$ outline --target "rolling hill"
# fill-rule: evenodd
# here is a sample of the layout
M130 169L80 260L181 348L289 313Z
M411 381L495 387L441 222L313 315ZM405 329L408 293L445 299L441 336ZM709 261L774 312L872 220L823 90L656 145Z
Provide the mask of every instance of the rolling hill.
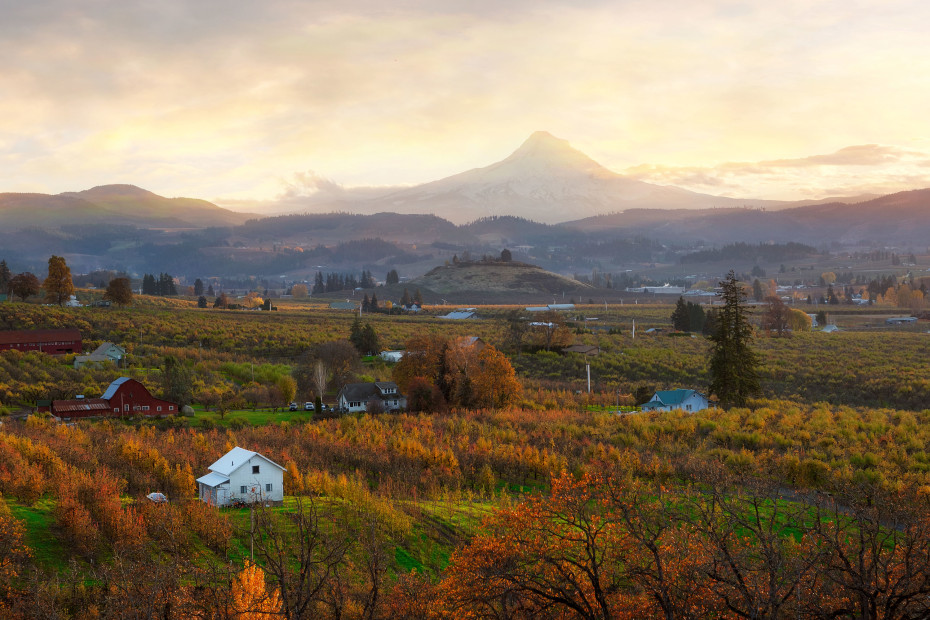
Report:
M14 229L34 227L46 228L73 225L130 225L142 228L196 228L238 225L255 216L229 211L204 200L188 198L166 198L132 185L104 185L87 190L54 195L33 193L0 193L0 214L5 226Z
M468 293L508 293L553 295L570 294L579 294L592 290L591 286L545 270L537 266L519 262L479 261L469 261L437 267L408 283L409 287L419 287L452 298Z

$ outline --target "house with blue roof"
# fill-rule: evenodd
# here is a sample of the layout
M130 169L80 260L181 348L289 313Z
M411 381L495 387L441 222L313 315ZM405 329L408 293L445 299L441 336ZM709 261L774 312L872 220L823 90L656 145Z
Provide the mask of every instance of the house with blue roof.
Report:
M642 411L670 411L678 409L689 412L694 412L709 408L710 404L709 399L704 395L694 390L688 389L678 389L674 390L664 390L656 391L652 398L640 407Z

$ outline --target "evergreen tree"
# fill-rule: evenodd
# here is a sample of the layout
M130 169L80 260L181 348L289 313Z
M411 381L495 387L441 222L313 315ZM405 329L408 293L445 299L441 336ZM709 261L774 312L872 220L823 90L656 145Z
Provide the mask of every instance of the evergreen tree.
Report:
M204 289L203 281L199 278L197 278L194 283L194 295L199 297L199 296L203 295Z
M366 323L361 333L361 338L362 350L371 355L379 353L380 349L379 341L376 333L371 324L366 322Z
M705 313L702 307L697 303L688 302L687 306L689 317L689 332L702 332L705 324Z
M376 296L377 295L373 293L371 298L370 301L370 306L369 308L371 312L376 312L379 310L378 301Z
M207 299L205 296L201 295L202 296L198 297L197 306L199 308L206 308L207 306Z
M374 354L380 351L378 337L371 324L366 322L363 326L360 319L356 317L350 328L349 340L356 349L362 355L369 355Z
M154 276L151 274L144 274L142 281L141 289L142 295L157 295L157 290Z
M367 294L367 292L364 296L361 309L362 309L363 314L364 313L370 312L371 308L370 304L370 300Z
M322 273L318 271L316 274L313 287L311 293L314 294L321 294L327 291L326 289Z
M13 276L5 260L1 260L0 263L0 293L6 293L8 290L10 282Z
M391 269L386 276L386 284L390 285L399 283L399 277L398 273L395 269Z
M756 355L751 348L753 329L748 319L744 293L732 269L723 281L719 283L724 304L718 313L716 329L711 338L713 345L710 363L711 382L709 392L718 397L723 407L744 406L750 397L756 395L760 392Z
M690 331L690 316L686 305L682 297L680 297L671 316L671 318L674 328L679 331Z
M206 294L207 297L215 297L215 292L211 283L208 287Z
M417 289L414 296L414 303L418 306L422 306L423 302L422 296L420 291L421 290Z
M500 258L501 262L508 262L512 261L512 253L506 248L501 251Z
M408 307L412 304L412 299L407 288L404 288L403 294L400 301L400 305L404 307Z

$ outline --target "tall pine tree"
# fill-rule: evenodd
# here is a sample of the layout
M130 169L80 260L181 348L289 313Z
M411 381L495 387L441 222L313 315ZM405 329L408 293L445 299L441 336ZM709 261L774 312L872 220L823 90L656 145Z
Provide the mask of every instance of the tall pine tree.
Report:
M724 408L736 406L745 406L749 398L760 393L760 389L756 356L751 347L753 329L748 319L744 293L732 269L720 284L722 297L724 304L716 316L716 329L711 338L713 344L710 366L711 382L709 392L717 397Z

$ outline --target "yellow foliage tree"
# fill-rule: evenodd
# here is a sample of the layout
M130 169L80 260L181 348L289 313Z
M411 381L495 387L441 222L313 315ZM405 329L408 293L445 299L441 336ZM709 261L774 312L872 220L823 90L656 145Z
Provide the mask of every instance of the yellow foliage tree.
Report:
M233 613L232 617L238 620L266 620L280 613L282 603L278 589L274 589L269 593L266 588L264 573L262 569L246 559L244 567L233 583L230 594Z
M67 265L63 257L53 255L48 262L48 275L43 284L43 288L46 294L46 300L52 303L56 303L60 306L69 299L74 290L70 269Z
M812 319L808 314L800 310L791 307L788 312L787 320L789 329L793 332L812 331Z

